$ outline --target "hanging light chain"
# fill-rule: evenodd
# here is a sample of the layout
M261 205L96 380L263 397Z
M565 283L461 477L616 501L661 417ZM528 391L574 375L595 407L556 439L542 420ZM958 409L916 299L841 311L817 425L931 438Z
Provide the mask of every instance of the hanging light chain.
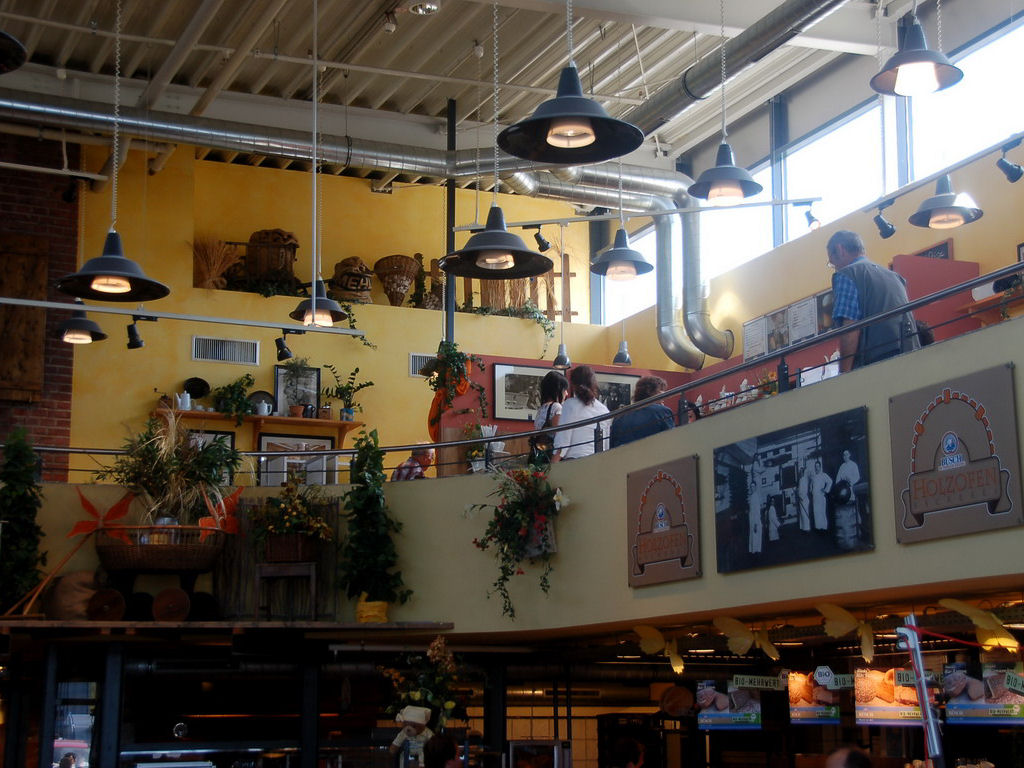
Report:
M937 35L937 51L941 53L943 49L942 14L942 4L941 0L936 0Z
M319 195L318 172L318 153L319 125L318 121L319 101L318 23L318 0L313 0L312 56L313 60L313 90L312 94L313 110L312 179L312 194L313 206L312 229L313 250L312 259L312 272L310 292L311 301L308 315L312 324L316 325L316 284L319 266Z
M121 46L122 6L121 0L117 0L116 7L115 36L115 61L113 143L112 166L111 219L111 229L116 229L118 210L118 180L120 160L119 126L120 120L120 80Z
M494 184L492 192L493 205L497 206L498 194L498 171L499 167L498 160L498 120L499 92L498 75L499 71L498 28L498 7L497 0L494 0L492 7L493 37L492 45L493 55L493 146L494 168Z
M567 0L566 7L567 38L569 58L570 63L574 61L573 27L572 20L573 22L572 0Z
M618 202L620 223L620 227L625 229L623 207L623 187L622 164L621 155L618 159Z
M725 16L725 0L720 0L720 29L722 41L720 51L720 80L722 123L722 139L724 143L727 136L726 103L726 91L725 87L726 79L726 55Z

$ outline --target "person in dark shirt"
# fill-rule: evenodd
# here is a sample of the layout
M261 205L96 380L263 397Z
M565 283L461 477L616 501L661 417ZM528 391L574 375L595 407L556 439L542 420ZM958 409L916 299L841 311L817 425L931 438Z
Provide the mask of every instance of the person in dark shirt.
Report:
M610 438L611 448L675 427L675 421L671 410L662 403L653 403L644 407L627 412L615 418L612 423ZM667 387L666 381L658 376L645 376L640 378L635 387L634 402L638 402L663 392Z

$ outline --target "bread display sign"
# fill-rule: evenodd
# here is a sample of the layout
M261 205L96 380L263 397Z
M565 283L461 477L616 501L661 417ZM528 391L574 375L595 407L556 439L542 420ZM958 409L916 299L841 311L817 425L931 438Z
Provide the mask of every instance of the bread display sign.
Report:
M1024 521L1022 514L1012 369L1004 365L894 397L890 402L890 414L897 534L901 544L1019 525Z
M947 698L946 709L947 722L951 725L1010 725L1019 726L1024 723L1024 664L1018 661L986 662L977 668L961 662L947 664L944 668L942 684L943 692Z
M726 690L721 690L719 684L714 680L702 680L697 683L696 701L698 728L709 730L756 730L761 728L761 707L760 690L737 687L733 682L723 686Z
M813 672L789 671L788 676L789 708L791 724L840 724L840 690L834 686L823 685ZM836 679L834 674L830 680Z
M872 669L857 669L854 673L854 687L856 723L862 725L921 726L921 710L912 672L891 668L886 670Z

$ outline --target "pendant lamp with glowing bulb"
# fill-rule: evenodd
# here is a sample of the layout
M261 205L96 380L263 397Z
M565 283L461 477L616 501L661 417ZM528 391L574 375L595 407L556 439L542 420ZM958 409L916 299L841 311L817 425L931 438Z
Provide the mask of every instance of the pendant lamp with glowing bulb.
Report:
M655 268L642 254L630 247L628 235L624 227L620 227L615 234L613 246L597 256L590 266L590 272L604 276L611 280L622 281L630 280L639 275L651 272Z
M513 279L539 276L552 269L553 263L551 259L528 248L522 238L506 229L503 210L495 204L489 210L485 229L471 236L463 247L445 256L441 261L440 267L450 274L461 277L483 279Z
M118 176L120 152L119 135L120 93L120 40L122 12L118 3L116 17L115 38L114 118L112 139L111 204L111 227L106 237L102 255L86 262L79 271L59 278L56 284L57 290L79 298L113 302L138 302L162 298L170 293L170 287L148 277L137 263L125 257L120 234L116 230L118 207Z
M137 263L125 257L120 234L112 228L107 234L102 255L89 260L76 272L59 278L56 285L59 291L75 297L102 301L137 302L163 298L170 293L169 287L148 277Z
M72 312L71 317L63 323L60 330L61 340L71 344L86 344L107 339L107 334L102 331L97 323L87 318L85 309L77 309ZM76 299L75 304L80 307L84 305L81 299Z
M902 38L897 52L886 62L881 71L870 80L870 86L877 92L884 95L917 96L928 94L953 86L963 78L963 72L949 61L943 53L928 48L923 28L913 10L902 22Z
M301 301L289 315L293 319L300 322L307 326L332 327L334 323L346 319L348 315L337 302L327 296L325 284L322 279L316 279L312 287L313 297Z
M600 104L584 96L574 58L572 0L566 0L566 35L568 46L568 64L560 73L556 97L540 104L531 116L508 127L497 138L497 145L511 155L532 161L564 165L601 162L628 154L642 145L644 136L639 128L625 121L610 117Z
M448 254L441 259L440 265L448 274L466 278L489 279L515 279L539 276L552 269L553 263L551 259L528 248L522 238L506 229L504 214L497 202L499 185L498 170L498 123L499 101L498 74L498 7L495 1L492 5L494 59L493 72L493 132L495 142L493 152L494 173L492 205L488 213L486 225L483 230L472 235L463 247Z
M720 20L722 43L720 50L720 79L722 140L717 152L715 166L702 172L695 183L688 188L689 196L706 200L713 206L725 206L739 204L746 198L754 196L762 191L762 185L756 182L746 169L736 165L734 153L727 140L726 97L726 69L724 7L724 1L720 7Z
M909 217L909 223L915 226L934 229L952 229L982 218L983 211L977 207L973 199L966 193L953 193L951 178L948 174L939 178L936 185L936 194L924 200L916 212Z

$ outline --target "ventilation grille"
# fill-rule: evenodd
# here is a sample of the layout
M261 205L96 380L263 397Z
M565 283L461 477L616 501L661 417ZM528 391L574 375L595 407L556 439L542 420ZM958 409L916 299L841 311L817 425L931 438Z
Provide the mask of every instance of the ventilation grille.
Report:
M198 361L223 362L255 366L259 364L259 342L254 340L226 339L197 336L192 336L192 359Z
M437 356L433 354L410 353L409 358L409 376L423 378L418 372L429 362Z

